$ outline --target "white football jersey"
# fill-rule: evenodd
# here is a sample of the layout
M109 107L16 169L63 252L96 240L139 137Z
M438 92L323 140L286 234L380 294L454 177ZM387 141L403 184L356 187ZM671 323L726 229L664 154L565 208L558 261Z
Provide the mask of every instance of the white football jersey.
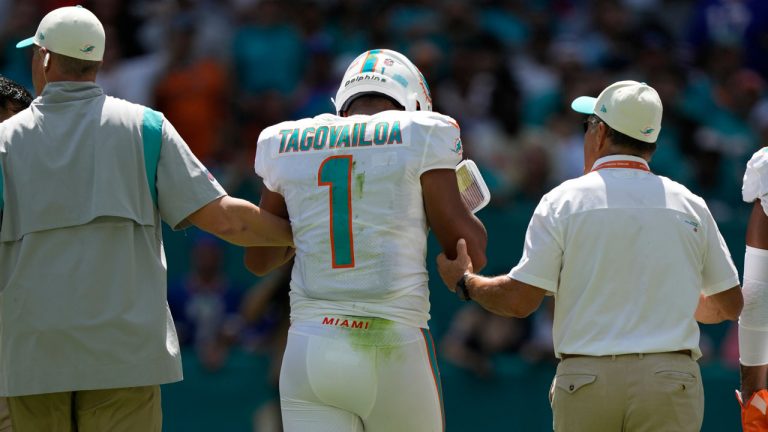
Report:
M742 195L745 202L751 203L759 199L766 214L768 214L768 146L754 153L747 165L743 180Z
M427 273L425 264L427 229L420 177L426 171L437 169L453 169L461 159L462 149L458 125L451 117L431 112L386 111L372 116L358 115L344 118L328 114L302 120L285 122L265 129L259 138L254 169L269 190L283 195L286 203L297 249L291 284L291 320L310 320L331 314L381 317L413 326L426 327L429 316Z

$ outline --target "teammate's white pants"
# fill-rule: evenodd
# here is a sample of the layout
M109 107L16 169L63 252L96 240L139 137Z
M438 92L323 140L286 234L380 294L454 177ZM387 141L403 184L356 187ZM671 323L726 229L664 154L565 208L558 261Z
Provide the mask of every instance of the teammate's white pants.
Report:
M431 336L428 330L411 327L376 318L329 316L316 321L293 323L290 329L280 377L280 392L284 431L289 432L439 432L444 430L443 410L440 380Z

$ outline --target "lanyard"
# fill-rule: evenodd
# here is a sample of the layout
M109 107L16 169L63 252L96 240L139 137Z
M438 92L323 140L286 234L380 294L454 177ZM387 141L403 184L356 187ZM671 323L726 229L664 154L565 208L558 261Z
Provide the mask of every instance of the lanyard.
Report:
M650 170L646 164L640 162L627 160L616 160L602 163L592 169L591 171L597 171L601 169L614 168L620 168L635 169L643 171L650 172Z

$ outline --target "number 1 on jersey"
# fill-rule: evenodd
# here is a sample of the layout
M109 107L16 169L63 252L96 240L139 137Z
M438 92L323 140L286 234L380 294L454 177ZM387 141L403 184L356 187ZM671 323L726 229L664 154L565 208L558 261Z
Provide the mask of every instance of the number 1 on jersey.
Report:
M329 186L330 229L332 268L351 268L355 266L353 237L352 230L352 204L351 195L352 155L338 155L325 158L318 169L318 187Z

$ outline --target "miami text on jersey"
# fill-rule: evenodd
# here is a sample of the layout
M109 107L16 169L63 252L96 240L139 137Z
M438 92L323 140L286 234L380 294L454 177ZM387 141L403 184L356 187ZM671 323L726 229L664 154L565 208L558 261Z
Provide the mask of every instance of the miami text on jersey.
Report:
M361 329L368 329L370 324L370 320L360 320L341 318L327 317L323 317L322 325L328 325L342 327Z
M373 125L373 129L366 134L366 130L370 125L364 122L337 126L331 125L327 126L287 129L279 131L281 138L279 153L302 152L315 151L345 147L365 147L398 144L403 144L400 121L389 122L383 121Z

